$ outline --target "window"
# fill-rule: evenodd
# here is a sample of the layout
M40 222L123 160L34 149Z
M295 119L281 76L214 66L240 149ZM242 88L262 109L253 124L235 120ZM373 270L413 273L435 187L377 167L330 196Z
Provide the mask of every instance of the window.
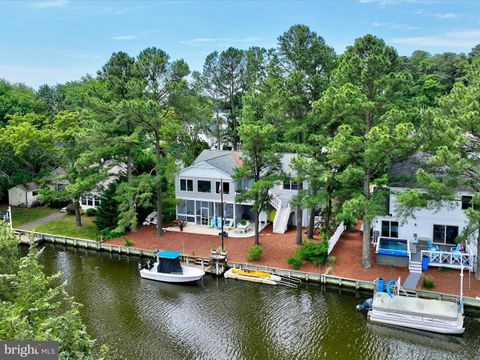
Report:
M442 243L455 244L455 240L459 233L459 230L458 226L438 225L433 225L433 242L438 243Z
M86 195L82 195L81 200L81 204L85 206L87 205L87 199Z
M211 183L210 181L198 180L197 182L198 192L210 193L211 191Z
M230 183L228 182L223 182L223 193L225 194L229 194ZM221 182L216 181L216 193L220 193L220 190Z
M193 180L189 179L180 179L180 190L183 191L187 191L192 192L193 190Z
M283 189L286 190L298 190L298 184L297 182L287 181L289 182L285 181L283 183Z
M92 195L90 194L88 194L87 197L87 206L94 206L94 199Z
M398 238L398 222L394 221L382 221L381 237L385 237Z
M472 196L462 196L461 200L462 204L462 209L465 210L471 207L472 207Z
M99 206L101 202L101 200L99 196L95 195L94 198L94 206Z

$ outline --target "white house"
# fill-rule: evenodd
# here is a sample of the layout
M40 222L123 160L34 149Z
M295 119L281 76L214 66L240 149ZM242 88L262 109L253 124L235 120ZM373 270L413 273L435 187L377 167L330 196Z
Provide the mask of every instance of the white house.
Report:
M247 202L238 202L235 197L241 189L248 188L252 183L252 179L244 179L238 182L233 179L235 169L242 165L241 152L214 150L204 150L197 158L192 165L181 170L175 175L175 187L176 197L179 201L176 211L176 219L199 225L208 225L212 226L221 214L221 197L220 190L223 183L224 219L236 227L242 218L253 222L253 215L251 211L251 204ZM295 210L290 206L290 202L297 193L298 185L294 182L288 181L284 183L278 182L271 190L271 211L262 212L260 219L262 226L266 224L269 216L274 214L273 227L274 232L282 233L286 231L288 224L293 224L295 220ZM281 160L283 171L293 179L296 174L289 165L294 154L282 154ZM309 210L304 210L302 216L303 225L308 225Z
M80 203L81 209L85 211L90 208L96 209L101 202L101 194L108 186L119 178L119 176L126 173L126 164L122 163L117 164L106 164L108 177L103 180L99 182L97 186L89 192L82 195L80 199Z
M38 188L37 184L33 182L28 182L30 183L16 185L8 190L9 206L16 206L31 207L36 200L39 194L37 190Z
M412 262L417 268L422 256L430 257L430 265L455 268L459 268L463 265L473 270L475 264L477 233L470 234L462 255L459 255L456 239L466 228L469 221L465 211L472 206L473 193L469 191L460 189L456 191L456 200L443 203L440 207L434 206L415 210L412 216L406 219L402 218L397 207L397 198L398 194L408 189L415 189L416 185L411 180L418 168L418 161L423 160L417 156L393 167L391 177L401 179L390 183L388 187L388 197L386 205L386 215L376 217L372 222L372 229L373 241L376 246L377 262L392 265L408 265L412 270ZM401 248L403 243L406 248ZM403 262L401 256L405 257Z

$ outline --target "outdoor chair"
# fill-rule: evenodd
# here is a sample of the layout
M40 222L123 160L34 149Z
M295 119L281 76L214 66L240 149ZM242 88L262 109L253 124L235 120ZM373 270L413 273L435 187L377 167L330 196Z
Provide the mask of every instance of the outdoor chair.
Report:
M215 219L213 218L211 218L208 225L209 228L214 228L215 224Z
M460 265L462 258L460 248L460 244L457 244L457 246L453 248L452 247L450 251L452 254L452 258L454 262L458 262Z
M433 242L430 238L427 242L427 247L430 252L430 261L433 262L441 262L441 258L439 257L442 255L438 252L439 250L438 246L433 245Z
M232 230L234 227L234 221L232 220L228 220L225 225L224 228L227 230Z

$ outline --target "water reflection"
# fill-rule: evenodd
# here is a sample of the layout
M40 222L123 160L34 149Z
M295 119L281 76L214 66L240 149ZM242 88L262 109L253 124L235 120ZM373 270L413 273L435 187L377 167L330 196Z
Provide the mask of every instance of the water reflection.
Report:
M101 341L109 343L115 359L122 359L304 359L471 359L480 358L480 322L478 318L466 318L466 334L462 337L451 337L404 330L367 323L364 315L355 311L354 307L359 302L358 294L343 291L339 296L338 289L326 290L316 286L306 286L299 289L266 286L206 276L198 286L183 286L161 283L139 278L137 271L137 259L111 254L99 254L95 252L47 245L42 259L49 274L61 270L68 283L68 291L83 305L82 315L90 333Z

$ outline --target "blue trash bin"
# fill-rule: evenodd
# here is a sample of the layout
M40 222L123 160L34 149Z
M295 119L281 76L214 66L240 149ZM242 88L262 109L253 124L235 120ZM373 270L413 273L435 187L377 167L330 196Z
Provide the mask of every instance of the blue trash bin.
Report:
M382 278L377 278L377 287L376 291L379 292L383 292L384 290L385 284L385 280Z
M422 257L422 271L424 271L428 270L429 262L429 257Z

